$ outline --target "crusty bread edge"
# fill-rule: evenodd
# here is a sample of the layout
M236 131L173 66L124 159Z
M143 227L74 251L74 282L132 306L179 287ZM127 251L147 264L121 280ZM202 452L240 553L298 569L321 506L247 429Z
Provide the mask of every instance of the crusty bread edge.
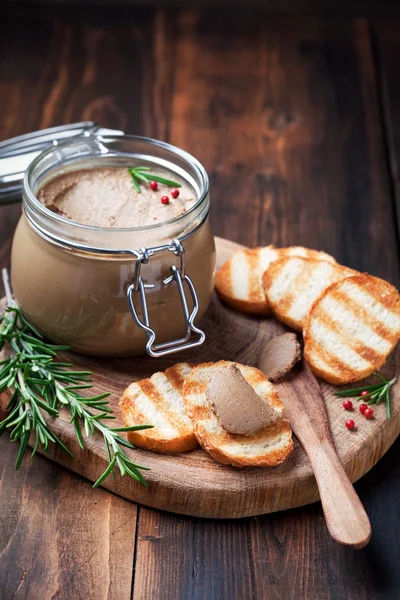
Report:
M284 450L275 450L270 452L268 457L261 455L240 460L228 457L216 446L208 444L201 439L197 438L198 442L202 448L212 456L219 463L241 468L250 467L273 467L278 466L288 459L294 448L293 435L289 422L283 415L283 411L284 405L275 388L273 388L273 393L272 402L268 402L274 409L280 412L280 420L283 426L282 435L290 435ZM196 369L223 366L227 364L231 364L231 361L222 360L215 363L211 362L204 363L195 366L183 385L182 393L185 401L187 383L187 379L192 376ZM262 377L266 379L271 383L260 370L255 367L248 367L259 372ZM195 419L193 423L195 435L197 426ZM233 362L237 367L241 366L239 363Z
M221 291L217 290L218 295L225 304L234 309L238 310L243 313L250 315L259 316L268 316L272 313L268 304L266 307L266 302L249 302L245 300L232 299L232 298L227 296L223 293Z
M164 439L156 440L152 439L150 443L146 443L146 439L148 439L134 431L127 432L128 441L135 446L144 449L166 454L181 453L193 450L199 446L198 442L194 434L189 434L182 436L182 435L177 438L169 440L162 440Z
M127 432L128 441L135 446L143 449L167 454L170 453L180 453L192 450L199 445L194 433L184 434L168 440L151 438L139 433L139 431L131 431ZM128 392L130 385L124 391L122 396L119 401L120 414L124 425L128 427L133 425L125 417L126 411L123 404L132 405L132 401Z
M200 446L212 456L216 460L220 463L240 468L253 467L276 467L285 462L293 451L294 445L291 429L288 420L281 416L283 427L282 435L289 435L288 440L284 451L280 450L276 450L270 451L268 457L260 455L240 460L230 457L229 459L218 447L199 442Z
M314 374L328 383L332 385L344 385L357 382L371 375L374 371L378 371L386 362L388 357L393 351L397 344L394 344L389 354L381 360L375 362L371 368L365 370L353 377L338 377L328 373L313 365L309 356L307 341L310 345L310 335L308 332L309 325L313 311L317 306L333 287L343 283L343 280L359 278L365 276L373 277L378 280L382 281L386 285L388 285L397 291L395 287L387 281L364 272L345 278L332 284L314 301L308 314L305 319L302 331L304 343L304 357Z
M230 277L230 264L232 257L225 261L221 268L217 271L215 279L215 288L217 293L223 302L234 309L250 315L266 316L270 314L270 308L266 298L258 302L251 302L247 300L236 299L231 296L226 294L226 289L230 286L226 285ZM250 249L244 248L238 252L242 252ZM261 247L257 247L251 250L260 250Z

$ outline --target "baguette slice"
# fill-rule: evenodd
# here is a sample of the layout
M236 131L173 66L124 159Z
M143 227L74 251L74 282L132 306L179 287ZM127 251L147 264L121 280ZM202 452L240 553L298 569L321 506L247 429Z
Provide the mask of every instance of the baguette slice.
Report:
M185 381L183 388L184 402L186 412L192 420L195 434L200 445L218 462L238 467L253 466L277 466L286 460L293 450L292 433L288 422L283 416L283 404L273 386L261 372L255 368L225 361L214 363L205 363L195 367ZM261 399L268 403L276 412L276 420L265 429L251 436L247 436L229 433L223 429L210 403L206 390L211 377L215 370L226 368L233 364L236 366Z
M228 260L216 274L216 289L221 298L231 307L249 314L266 315L270 313L270 307L262 285L262 275L273 261L288 256L302 256L319 260L324 260L335 263L335 259L326 253L297 246L282 248L276 248L271 245L264 247L259 247L252 249L244 249L236 253Z
M400 295L394 287L385 281L366 274L359 275L340 281L330 286L314 304L304 326L305 357L314 373L330 383L339 385L359 381L382 367L387 357L396 345L400 337Z
M128 440L136 446L150 450L166 453L184 452L193 449L198 445L190 419L185 415L182 393L182 388L185 377L191 372L192 367L186 363L179 363L163 372L157 372L150 378L132 383L125 391L120 401L120 405L123 421L126 426L149 424L155 427L145 430L128 432Z
M272 311L277 318L295 330L301 331L305 319L314 303L324 290L337 281L358 274L358 272L335 263L300 257L285 257L271 263L262 278L264 290Z

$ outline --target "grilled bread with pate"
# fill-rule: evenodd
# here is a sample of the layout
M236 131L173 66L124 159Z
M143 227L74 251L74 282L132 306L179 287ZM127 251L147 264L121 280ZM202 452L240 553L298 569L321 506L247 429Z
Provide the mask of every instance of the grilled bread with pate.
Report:
M283 416L283 404L273 386L263 374L258 369L226 361L220 361L216 363L205 363L194 367L183 385L183 392L185 409L193 424L194 432L199 443L214 459L221 463L238 467L253 466L276 466L287 460L293 449L292 432L288 422ZM262 401L266 403L273 416L269 425L261 430L251 435L244 435L231 433L222 427L208 395L208 387L212 378L219 370L232 368L236 367L247 382Z
M367 274L359 274L333 284L317 299L305 321L303 333L305 345L304 355L314 373L330 383L336 385L346 384L360 380L368 376L382 366L400 338L400 295L394 287L385 281Z
M335 263L335 259L326 253L297 246L282 248L276 248L272 245L264 247L260 247L252 249L244 249L234 254L221 268L217 273L215 285L218 293L224 302L233 308L249 314L262 315L270 314L270 307L263 288L262 281L263 274L272 262L278 259L289 256L298 256Z
M280 320L295 330L301 331L305 320L313 304L325 289L337 281L358 274L356 271L336 263L300 257L285 257L271 263L262 277L262 281L267 300L274 315Z
M192 366L186 363L179 363L163 372L157 372L147 379L132 383L125 391L120 401L120 405L123 421L126 426L149 424L154 428L128 432L128 440L136 446L150 450L166 453L175 453L188 451L198 446L191 421L185 413L182 392L182 388L185 377L191 372Z

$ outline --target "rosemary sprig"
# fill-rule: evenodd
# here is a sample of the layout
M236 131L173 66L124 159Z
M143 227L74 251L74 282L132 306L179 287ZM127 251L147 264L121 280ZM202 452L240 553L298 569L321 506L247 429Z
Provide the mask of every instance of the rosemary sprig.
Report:
M140 166L133 168L128 168L128 171L131 175L134 186L137 192L141 193L140 182L149 183L153 181L169 186L178 188L182 186L179 183L168 179L163 178L157 175L149 173L150 170L149 167Z
M345 391L336 392L335 395L339 397L357 397L357 401L363 400L367 404L380 404L383 400L385 403L388 420L391 418L390 400L390 389L396 381L396 376L388 382L380 373L374 372L375 376L380 379L379 383L363 387L350 389ZM366 391L369 393L361 396L361 392Z
M81 428L82 424L87 439L97 431L102 434L107 453L109 465L93 486L97 488L117 467L122 475L128 475L140 483L147 485L140 470L149 470L132 462L122 447L135 448L132 444L118 434L152 427L148 425L112 428L103 422L108 419L115 419L107 400L109 393L88 397L81 396L80 390L92 387L89 371L79 371L69 370L73 363L56 362L57 351L67 350L68 346L49 344L35 327L29 323L12 297L7 271L3 269L3 281L7 298L7 306L0 318L0 351L8 345L9 355L0 364L0 394L12 389L12 394L6 409L11 411L0 424L0 435L7 429L11 429L11 440L21 442L16 461L16 469L19 468L31 435L35 436L31 458L41 445L46 453L50 442L57 444L72 457L71 452L56 435L43 415L43 411L53 418L58 418L60 407L64 407L71 413L71 419L79 445L83 450L84 442Z

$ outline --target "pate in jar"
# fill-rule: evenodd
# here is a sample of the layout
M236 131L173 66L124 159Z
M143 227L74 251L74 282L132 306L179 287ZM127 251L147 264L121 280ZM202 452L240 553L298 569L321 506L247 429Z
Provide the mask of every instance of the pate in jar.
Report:
M88 136L75 138L42 152L29 167L24 177L23 212L13 240L11 272L13 289L21 309L30 321L52 341L69 345L72 350L89 355L126 356L147 352L154 357L202 344L205 336L196 324L208 306L214 286L215 260L214 241L209 222L209 188L207 175L201 164L187 153L166 143L134 136Z

